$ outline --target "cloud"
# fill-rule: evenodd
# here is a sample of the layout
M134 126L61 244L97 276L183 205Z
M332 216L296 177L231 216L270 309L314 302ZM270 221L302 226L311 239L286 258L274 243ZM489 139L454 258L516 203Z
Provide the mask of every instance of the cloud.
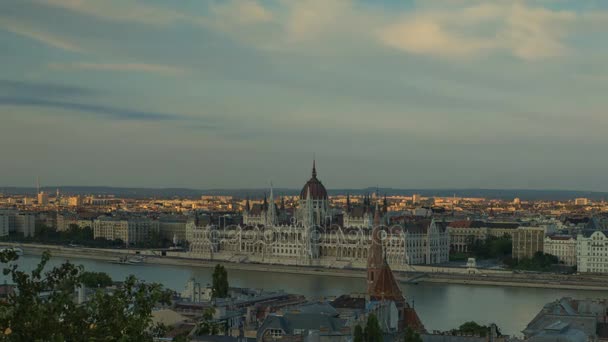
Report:
M382 42L391 47L412 53L419 54L425 54L443 56L452 56L463 57L473 55L485 50L491 49L497 45L491 40L465 36L452 33L444 28L439 22L428 16L426 17L414 18L386 27L379 31L379 36Z
M37 98L0 96L0 105L50 108L61 109L70 111L83 112L89 113L105 119L144 121L175 121L186 120L187 118L183 116L168 113L148 112L103 105L89 104L66 101L52 100Z
M214 16L218 16L225 20L226 19L234 23L235 22L241 24L252 24L269 22L273 20L273 13L255 0L226 0L211 7L211 11Z
M56 7L75 12L107 20L134 22L159 25L166 25L177 21L186 19L188 15L170 9L145 5L134 1L124 2L126 1L106 0L102 1L92 0L34 0L38 3L48 6Z
M97 71L136 72L151 73L175 76L182 75L187 71L184 68L166 65L139 63L94 63L81 62L77 63L53 63L49 64L49 68L56 70L92 70Z
M378 39L388 46L411 53L447 57L473 57L492 52L506 52L516 57L527 60L535 60L562 56L568 53L569 49L564 41L574 30L576 24L580 24L584 18L573 11L559 11L538 7L529 7L521 2L498 2L471 5L449 11L434 8L415 11L378 30Z
M5 80L0 80L0 93L6 95L12 95L21 96L26 93L28 96L45 97L79 96L90 96L98 94L99 92L90 88L51 83L25 81Z
M0 29L3 29L18 35L32 39L42 43L48 46L72 52L76 52L80 53L85 51L80 46L67 40L63 37L57 36L51 33L40 30L22 23L5 18L0 18Z

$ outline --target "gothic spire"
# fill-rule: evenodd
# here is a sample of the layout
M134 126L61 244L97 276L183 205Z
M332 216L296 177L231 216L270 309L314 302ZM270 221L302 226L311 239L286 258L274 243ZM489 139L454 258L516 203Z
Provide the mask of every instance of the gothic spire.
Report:
M380 227L381 225L381 217L379 208L378 203L377 201L376 204L374 218L374 228L376 227Z
M278 224L278 222L275 203L274 198L272 182L270 184L270 193L269 204L267 212L267 220L269 224L276 225Z
M382 209L384 214L386 214L388 211L388 206L386 194L384 194L383 204L383 208Z
M316 161L317 160L313 159L312 175L313 178L316 178L317 176L316 165Z
M263 209L266 210L268 209L268 204L266 192L264 192L264 198L263 205Z
M348 193L347 192L346 207L348 213L349 211L350 213L351 209L350 194Z

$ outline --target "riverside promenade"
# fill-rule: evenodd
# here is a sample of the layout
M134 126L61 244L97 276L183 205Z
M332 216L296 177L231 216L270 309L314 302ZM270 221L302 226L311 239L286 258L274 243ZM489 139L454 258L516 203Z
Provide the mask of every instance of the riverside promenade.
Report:
M492 270L478 269L472 273L461 267L440 267L421 265L412 267L412 271L405 271L395 272L398 280L408 284L431 283L532 288L584 290L599 291L608 291L608 275L592 275L582 274L568 275L545 273L516 273L506 270ZM262 272L273 272L314 275L321 275L331 277L366 278L366 273L364 269L343 269L318 266L306 266L280 265L212 260L188 257L186 252L178 255L161 256L160 253L149 250L89 248L81 247L71 247L56 245L13 243L3 243L2 245L22 248L27 255L40 255L45 251L49 251L54 257L80 258L104 261L115 261L120 257L137 255L146 255L146 263L152 264L212 268L218 263L222 263L227 268L233 270L242 270Z

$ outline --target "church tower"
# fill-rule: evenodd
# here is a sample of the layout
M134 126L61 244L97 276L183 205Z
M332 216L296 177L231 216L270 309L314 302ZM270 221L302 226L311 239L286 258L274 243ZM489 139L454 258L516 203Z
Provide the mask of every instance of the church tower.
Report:
M376 207L371 238L371 245L369 251L367 263L367 293L372 294L375 288L376 283L378 280L379 276L384 260L382 240L382 232L380 210Z

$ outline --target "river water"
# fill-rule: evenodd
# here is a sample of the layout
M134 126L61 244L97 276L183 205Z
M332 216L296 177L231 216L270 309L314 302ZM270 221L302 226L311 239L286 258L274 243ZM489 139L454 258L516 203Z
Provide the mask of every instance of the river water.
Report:
M504 334L519 335L527 324L540 310L544 304L565 296L577 298L608 298L608 292L525 288L445 284L427 284L421 283L417 285L409 284L400 284L403 292L414 305L427 330L448 330L454 328L467 321L475 321L482 324L496 323ZM365 280L321 275L305 275L252 271L228 270L230 286L258 288L273 290L283 289L287 292L301 294L309 297L332 296L365 291ZM131 274L148 282L158 282L171 289L181 291L189 278L194 277L203 284L211 282L212 269L200 267L156 265L146 265L136 266L112 264L108 262L75 258L70 260L74 263L83 265L86 270L109 273L114 280L121 280ZM39 260L38 256L24 255L17 261L23 270L32 270ZM58 257L50 259L49 266L59 265L67 259ZM0 274L0 281L11 281Z

